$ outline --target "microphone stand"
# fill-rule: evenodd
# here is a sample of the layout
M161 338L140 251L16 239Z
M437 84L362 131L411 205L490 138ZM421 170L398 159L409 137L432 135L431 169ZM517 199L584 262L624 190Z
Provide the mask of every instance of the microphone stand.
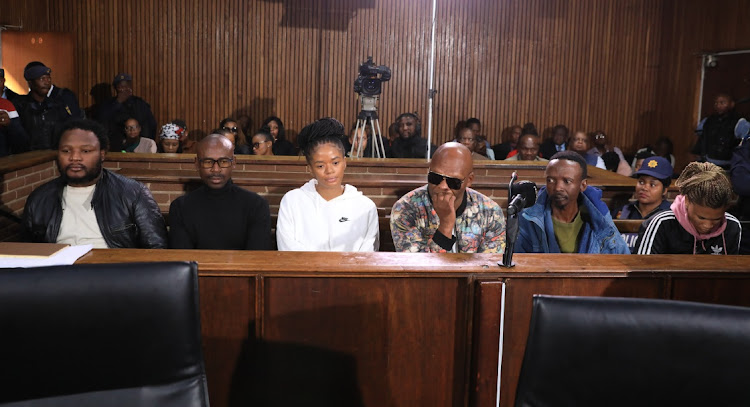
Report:
M509 210L505 210L508 215L506 226L506 245L501 262L498 262L498 265L503 267L510 268L514 267L515 265L512 261L513 249L519 229L518 224L518 215L515 211L511 214ZM517 180L517 173L515 170L512 174L508 187L508 208L510 209L513 196L512 191L514 182Z
M509 205L508 215L506 225L506 245L502 261L498 265L508 268L514 267L515 265L512 261L513 251L514 253L514 247L519 231L519 223L518 216L521 211L509 210L515 206ZM522 202L520 206L522 209L525 205L525 199L519 197Z

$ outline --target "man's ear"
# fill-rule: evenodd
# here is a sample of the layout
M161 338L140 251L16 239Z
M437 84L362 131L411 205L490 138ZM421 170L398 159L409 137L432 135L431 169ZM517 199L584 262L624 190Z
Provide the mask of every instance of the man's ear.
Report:
M467 187L471 187L472 184L474 179L474 172L472 171L467 177L465 182L466 186Z
M586 190L587 188L587 179L583 179L581 183L581 186L580 191L582 192Z
M194 161L194 163L196 170L200 170L199 160L198 159L197 154Z
M104 162L105 158L106 158L107 150L103 149L100 148L100 162Z

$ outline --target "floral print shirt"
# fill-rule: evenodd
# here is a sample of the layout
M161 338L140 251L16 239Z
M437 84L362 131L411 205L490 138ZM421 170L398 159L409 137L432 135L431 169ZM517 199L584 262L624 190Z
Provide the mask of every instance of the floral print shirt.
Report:
M393 240L396 252L450 252L434 241L433 238L439 225L439 218L431 203L426 185L407 193L395 203L392 209L390 223ZM478 252L503 252L505 248L505 220L501 209L497 203L477 191L467 188L465 197L466 203L465 208L461 214L457 216L454 234L456 241L455 247L457 252L471 253Z

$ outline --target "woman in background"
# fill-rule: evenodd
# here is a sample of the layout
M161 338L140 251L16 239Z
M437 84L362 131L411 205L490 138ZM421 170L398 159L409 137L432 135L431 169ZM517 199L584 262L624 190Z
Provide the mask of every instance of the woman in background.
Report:
M124 123L125 140L124 141L123 152L148 153L157 153L157 146L154 140L142 137L142 130L140 124L137 119L130 117Z
M666 200L666 195L671 182L671 178L673 169L668 160L662 157L650 157L644 161L644 165L633 175L637 177L637 183L635 189L636 201L628 204L624 206L618 218L621 219L647 219L660 212L670 210L671 203Z
M235 154L252 154L247 142L245 135L235 119L231 118L225 118L220 123L219 128L224 131L223 134L232 141L235 148Z
M343 124L332 118L324 118L305 126L300 133L298 140L311 172L314 177L300 188L287 192L282 199L279 210L276 231L278 249L284 251L377 251L379 247L379 224L377 210L375 204L354 187L342 182L346 165L346 153L342 141L345 137Z
M735 217L725 212L729 206L733 194L731 183L720 167L711 163L691 162L683 171L676 182L680 193L672 204L670 210L658 213L646 221L641 227L636 245L637 250L636 254L703 254L730 255L739 253L740 236L742 231L740 223Z
M184 132L184 129L176 124L172 123L169 123L162 126L159 136L159 144L158 152L165 153L177 153L181 152L181 144L180 139Z
M254 155L260 155L273 156L274 154L272 149L273 143L273 137L267 132L263 130L258 130L253 136L251 142L252 150Z
M294 146L291 142L287 140L283 123L278 117L272 116L264 119L261 129L271 134L274 139L273 150L274 155L297 156L296 151Z

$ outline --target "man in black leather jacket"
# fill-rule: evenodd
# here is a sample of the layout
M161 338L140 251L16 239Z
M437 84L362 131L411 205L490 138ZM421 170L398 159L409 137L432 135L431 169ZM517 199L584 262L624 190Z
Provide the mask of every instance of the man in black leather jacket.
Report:
M149 190L141 183L102 168L109 141L106 131L100 124L89 120L77 120L65 123L61 129L58 147L58 169L61 175L33 191L27 200L23 216L24 233L27 241L76 244L92 244L98 248L167 248L167 233L163 217Z

